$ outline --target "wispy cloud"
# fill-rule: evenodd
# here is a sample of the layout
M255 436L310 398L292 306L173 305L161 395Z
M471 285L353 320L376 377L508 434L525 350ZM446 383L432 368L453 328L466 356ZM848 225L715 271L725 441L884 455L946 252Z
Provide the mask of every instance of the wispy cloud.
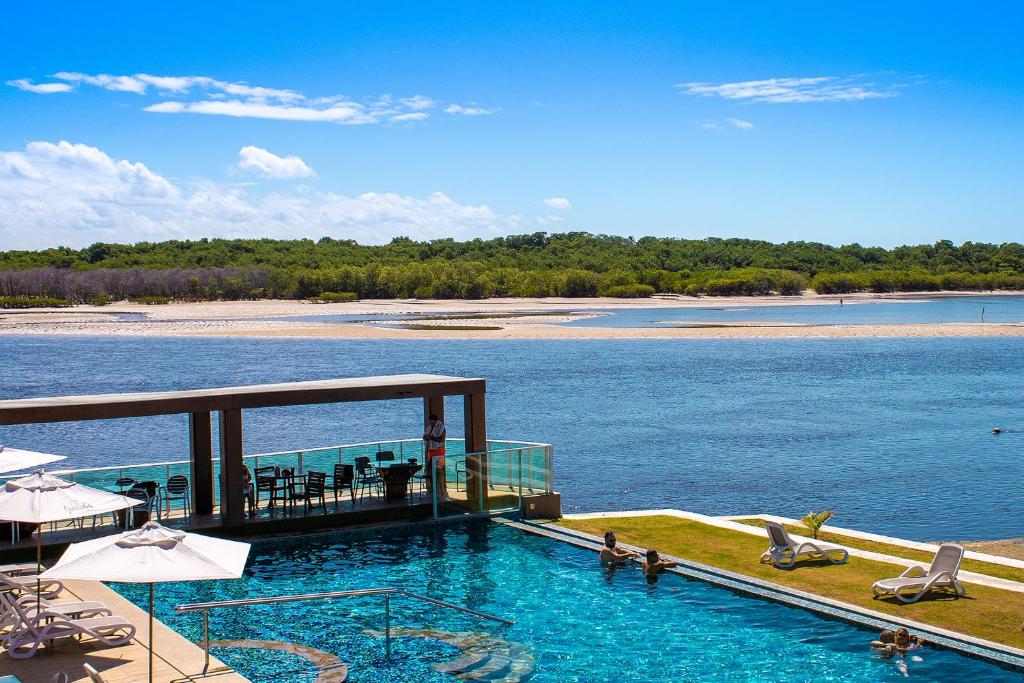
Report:
M697 96L756 102L779 103L798 103L854 101L892 97L898 94L901 84L883 85L867 81L861 76L847 77L820 76L800 78L781 78L725 83L691 82L676 85L684 94Z
M736 128L747 130L754 128L754 125L749 121L737 118L730 118L725 119L729 124Z
M29 92L44 94L73 91L81 86L90 86L112 91L154 97L159 100L144 107L144 111L167 114L194 114L293 121L327 122L339 124L357 125L419 121L429 118L428 111L439 106L437 100L422 94L397 98L387 95L357 101L341 95L322 97L308 97L297 90L257 86L244 82L225 81L207 76L169 76L140 73L128 75L100 74L62 71L51 75L57 82L37 84L26 79L8 80L7 85ZM497 110L451 104L444 110L450 113L469 115L491 114Z
M544 199L544 204L551 208L563 210L572 208L569 199L565 197L552 197Z
M497 109L488 109L476 106L464 106L456 104L450 104L444 111L450 114L457 114L471 116L489 115L497 112Z
M7 85L17 88L23 91L39 94L51 94L71 92L74 88L66 83L54 82L37 84L27 79L6 80Z
M273 179L287 179L311 177L316 175L312 168L305 163L303 159L297 156L280 157L260 147L250 145L241 148L239 152L239 159L236 166L241 171Z

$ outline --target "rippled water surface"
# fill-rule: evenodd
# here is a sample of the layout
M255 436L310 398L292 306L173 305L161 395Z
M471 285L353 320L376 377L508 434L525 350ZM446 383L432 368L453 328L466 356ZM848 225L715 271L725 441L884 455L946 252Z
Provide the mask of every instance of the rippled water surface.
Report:
M1024 340L1017 338L916 339L537 341L385 341L63 337L0 337L3 398L125 391L161 390L422 371L488 378L489 437L554 443L556 484L568 511L675 507L713 514L768 512L800 516L810 509L835 508L837 524L922 540L1011 537L1024 534L1019 513L1024 475ZM401 401L246 411L246 451L252 453L419 436L422 404ZM187 458L187 421L183 415L130 420L0 427L0 443L71 455L66 465L78 467ZM448 400L450 435L461 432L461 400ZM993 437L995 425L1007 431Z
M746 597L700 582L668 574L649 586L635 566L607 575L593 553L498 525L486 523L442 528L415 528L370 534L347 534L256 544L244 579L233 581L160 585L156 616L195 641L202 638L199 614L182 615L172 610L175 604L256 596L394 586L440 598L514 620L515 626L503 626L397 597L391 602L395 634L411 628L427 636L457 633L496 652L510 652L520 673L532 668L535 683L578 681L880 681L904 679L895 662L873 658L867 645L876 634L801 610ZM212 639L255 639L294 642L336 655L350 665L351 681L453 681L452 677L434 672L432 665L457 658L461 650L430 638L396 636L393 665L385 664L380 632L383 614L382 598L250 607L214 612L210 618ZM911 677L932 681L1019 681L1015 673L949 652L929 649L919 651L923 660L908 662ZM316 669L295 656L266 651L219 648L214 653L255 681L312 682ZM148 596L145 586L116 585L143 608Z

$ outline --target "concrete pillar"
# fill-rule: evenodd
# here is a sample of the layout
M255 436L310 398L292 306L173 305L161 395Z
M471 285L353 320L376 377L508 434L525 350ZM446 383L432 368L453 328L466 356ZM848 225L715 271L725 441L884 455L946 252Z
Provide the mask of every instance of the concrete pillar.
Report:
M191 412L189 417L190 473L190 478L193 513L200 515L208 515L213 513L214 505L214 476L212 442L212 417L210 412Z
M221 509L222 525L230 527L239 526L244 523L244 509L242 457L243 453L242 414L241 409L226 409L219 412L221 466L220 467Z
M486 511L488 487L485 393L464 395L465 444L466 454L475 453L466 459L467 477L467 494L470 510L476 512Z

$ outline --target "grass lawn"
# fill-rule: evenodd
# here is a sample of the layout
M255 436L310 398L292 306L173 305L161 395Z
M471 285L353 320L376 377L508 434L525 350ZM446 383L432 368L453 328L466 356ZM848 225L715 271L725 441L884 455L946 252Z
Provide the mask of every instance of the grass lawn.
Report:
M896 545L873 541L831 532L820 532L818 536L821 540L863 550L882 553L917 561L926 569L934 557L932 553ZM1024 582L1024 569L965 558L960 565L962 569L991 576L1020 582ZM811 532L802 524L785 524L788 533L811 538ZM754 519L733 521L764 529L763 521Z
M559 525L600 536L607 530L614 531L620 541L646 548L652 548L677 557L758 578L832 599L1024 649L1024 632L1020 629L1024 615L1024 594L970 584L965 598L925 596L915 604L905 605L893 599L874 600L870 588L876 580L899 575L902 570L896 565L853 557L844 565L802 561L794 569L784 570L759 562L760 555L767 547L767 541L745 533L669 516L625 517L581 520L569 519L558 520Z

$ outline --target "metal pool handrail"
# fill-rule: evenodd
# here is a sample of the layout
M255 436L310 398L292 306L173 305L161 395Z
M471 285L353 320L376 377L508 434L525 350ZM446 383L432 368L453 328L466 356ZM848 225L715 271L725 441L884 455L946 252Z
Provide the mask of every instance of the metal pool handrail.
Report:
M385 599L385 633L386 659L391 660L391 638L390 599L391 595L400 595L418 600L433 605L457 611L505 625L515 625L513 621L458 605L401 589L387 587L385 588L362 589L304 594L298 594L176 605L175 610L182 613L198 611L203 611L204 646L205 658L203 674L207 673L209 666L210 649L209 628L209 611L213 609L303 601L355 597L365 597L383 595Z

